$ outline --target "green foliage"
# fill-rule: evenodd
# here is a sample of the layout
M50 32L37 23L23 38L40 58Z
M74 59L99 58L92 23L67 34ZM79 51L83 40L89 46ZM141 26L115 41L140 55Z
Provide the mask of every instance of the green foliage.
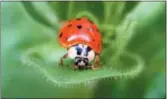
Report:
M152 95L161 89L161 86L158 81L164 80L164 73L159 74L158 78L154 77L155 71L164 72L165 64L165 22L165 3L161 2L105 2L101 1L95 2L91 1L89 2L76 2L72 1L70 2L17 2L8 3L6 2L2 3L2 56L2 93L3 97L70 97L92 97L92 92L98 93L100 98L104 94L100 94L98 88L103 87L104 92L113 90L113 92L107 95L114 97L136 97L152 97L164 97L164 88L158 95ZM89 18L97 24L101 31L103 39L103 50L101 54L101 58L103 67L95 71L91 70L75 71L72 68L72 60L66 59L64 66L58 66L58 61L66 52L58 43L56 38L60 26L60 22L68 19L82 17L80 16L85 16ZM143 91L137 92L132 95L129 92L135 92L133 88L139 88L135 86L139 86ZM106 83L110 84L114 79L120 79L115 81L115 86L108 87ZM153 83L154 81L157 86L156 91L151 91L155 89L148 85ZM145 79L145 82L141 82L141 86L133 84L142 80ZM61 92L70 93L64 96ZM15 89L17 90L14 92L10 90ZM84 89L87 92L80 91ZM97 89L93 90L95 86ZM73 90L71 93L68 91ZM148 92L144 91L148 89ZM72 94L74 91L75 95ZM46 90L46 92L41 90ZM31 87L24 87L29 86Z
M122 61L121 61L123 66L136 64L135 65L137 66L131 67L133 68L122 71L124 70L114 70L111 66L103 65L105 66L97 71L88 70L84 71L75 71L73 70L71 65L72 65L71 61L66 60L65 66L58 66L58 64L57 64L59 60L62 56L61 55L66 52L65 51L61 51L61 49L58 49L54 46L57 44L51 45L53 44L46 43L46 44L41 46L37 46L34 48L28 49L25 53L24 51L23 57L21 57L22 60L25 65L28 65L33 67L38 71L44 76L46 80L50 81L52 83L57 86L67 86L69 87L73 85L83 83L87 84L93 81L104 78L111 77L115 78L116 77L121 77L119 78L126 77L133 77L137 75L142 69L144 64L142 59L139 57L130 53L124 53L126 54L122 56ZM126 62L129 61L134 61L134 63L133 64ZM59 52L59 54L56 53Z

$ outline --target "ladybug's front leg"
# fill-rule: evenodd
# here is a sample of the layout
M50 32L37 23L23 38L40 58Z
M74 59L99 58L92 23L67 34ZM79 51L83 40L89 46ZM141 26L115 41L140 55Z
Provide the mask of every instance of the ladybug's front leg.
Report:
M62 56L59 62L59 65L63 65L63 59L67 58L68 56L67 52L63 57Z
M95 70L101 67L100 58L100 57L101 56L97 55L96 54L95 59L91 67L94 71Z
M74 70L77 70L79 68L77 66L73 64L72 66Z

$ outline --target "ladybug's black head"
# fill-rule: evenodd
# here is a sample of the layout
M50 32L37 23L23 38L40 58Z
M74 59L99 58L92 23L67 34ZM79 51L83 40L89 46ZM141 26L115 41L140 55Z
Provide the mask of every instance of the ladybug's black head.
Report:
M78 66L88 66L88 62L89 62L88 58L79 57L75 57L74 62L75 65Z
M90 62L94 59L95 55L95 52L88 46L84 44L79 44L75 45L69 48L68 51L68 56L73 59L74 59L74 65L78 67L79 68L83 67L87 67L89 65L89 61Z

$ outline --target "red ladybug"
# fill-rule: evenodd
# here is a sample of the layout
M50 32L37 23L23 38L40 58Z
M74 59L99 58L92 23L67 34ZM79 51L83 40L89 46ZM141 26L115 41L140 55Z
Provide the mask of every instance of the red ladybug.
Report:
M59 64L62 65L63 65L63 59L65 58L69 58L74 59L74 63L73 65L74 69L87 69L91 68L92 69L96 69L100 67L100 59L99 55L101 51L102 47L102 40L101 35L98 28L97 27L94 23L85 17L83 17L81 18L73 19L65 23L64 24L60 30L59 32L58 39L59 42L61 46L67 49L67 53L60 59ZM91 63L93 64L90 64Z

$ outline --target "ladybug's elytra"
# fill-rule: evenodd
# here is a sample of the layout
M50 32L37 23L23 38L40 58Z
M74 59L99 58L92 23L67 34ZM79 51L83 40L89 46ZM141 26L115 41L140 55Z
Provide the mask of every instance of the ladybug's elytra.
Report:
M73 69L87 69L91 68L92 69L96 69L100 67L101 66L100 62L100 58L99 55L101 51L102 47L102 39L99 30L95 24L87 18L86 17L82 17L82 18L73 19L65 23L64 24L60 30L59 32L58 39L59 42L61 46L67 49L67 53L60 59L59 64L62 65L63 65L63 59L65 58L69 58L74 59ZM94 62L91 64L89 63Z

